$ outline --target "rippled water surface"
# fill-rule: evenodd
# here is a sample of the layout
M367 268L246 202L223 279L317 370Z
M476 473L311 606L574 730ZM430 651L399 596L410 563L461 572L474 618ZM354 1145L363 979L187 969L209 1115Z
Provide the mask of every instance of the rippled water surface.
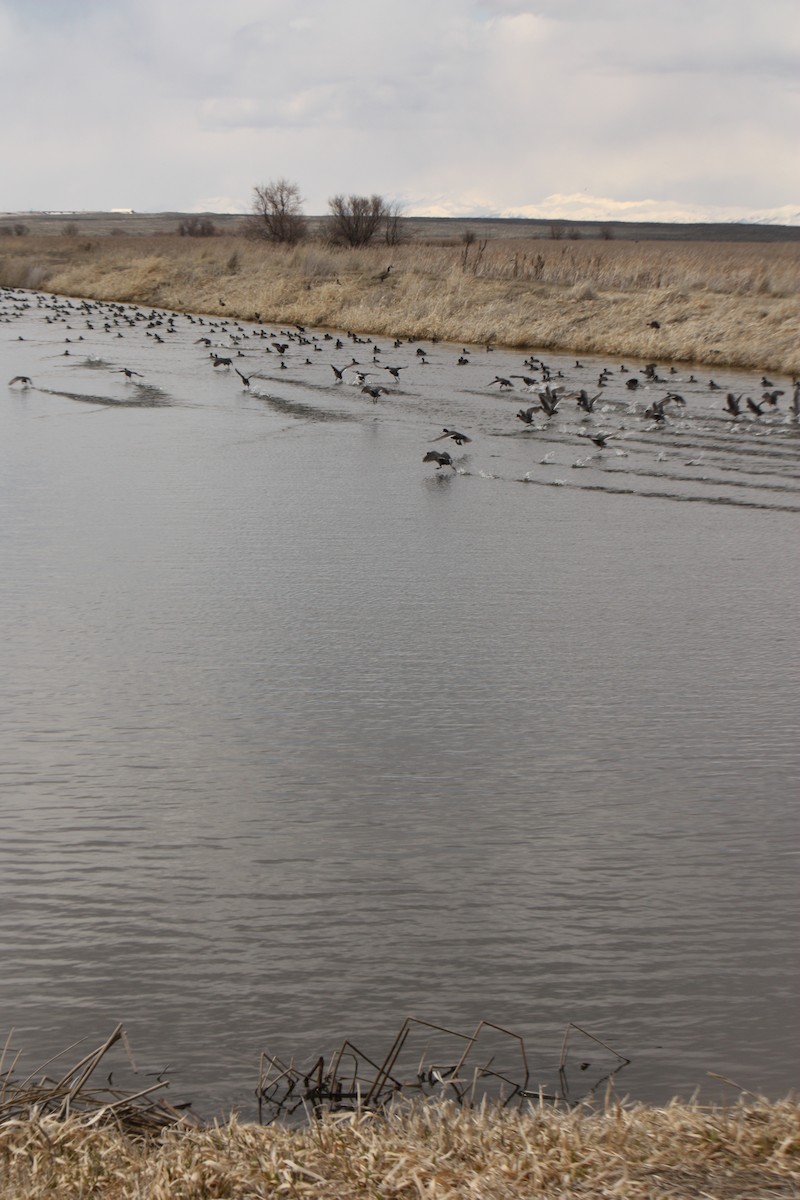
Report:
M800 437L789 411L791 380L771 381L784 395L762 413L725 414L727 391L761 400L760 378L722 370L657 367L663 382L646 382L643 365L544 355L553 387L602 393L590 415L565 394L555 415L515 416L539 400L515 375L543 376L520 352L421 343L374 344L281 330L6 292L0 307L3 680L0 743L0 1029L33 1065L82 1036L97 1044L122 1020L144 1071L170 1066L171 1095L213 1112L235 1104L250 1112L261 1050L314 1057L348 1036L379 1057L407 1013L466 1031L484 1017L525 1035L534 1083L550 1083L567 1021L578 1022L632 1060L617 1087L645 1101L710 1089L709 1070L777 1096L797 1083L798 532L800 528ZM373 399L333 374L353 359L389 392ZM670 389L681 394L660 423L644 413ZM421 462L429 448L450 450L454 468ZM468 434L470 443L433 442L445 426ZM405 366L395 383L383 366ZM605 449L586 438L611 433ZM214 368L211 352L234 360Z

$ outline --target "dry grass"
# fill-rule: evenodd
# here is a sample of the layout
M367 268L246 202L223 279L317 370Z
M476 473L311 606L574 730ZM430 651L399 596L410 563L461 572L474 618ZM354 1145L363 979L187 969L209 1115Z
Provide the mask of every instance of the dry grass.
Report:
M164 236L96 239L45 237L6 239L0 248L0 284L283 324L307 324L385 336L433 337L466 344L492 341L510 346L634 358L737 366L800 376L800 242L763 243L503 240L476 241L472 246L411 243L392 248L334 249L314 241L289 250L226 236L206 240ZM395 269L385 283L377 277L390 261Z
M792 1100L775 1103L756 1100L729 1108L705 1108L675 1102L663 1109L611 1104L604 1111L536 1109L526 1113L485 1107L468 1112L445 1103L416 1106L381 1118L369 1115L331 1117L297 1130L230 1123L203 1130L167 1131L152 1139L134 1140L115 1130L37 1116L0 1125L0 1200L39 1200L46 1197L92 1197L98 1200L202 1200L213 1197L240 1200L279 1196L352 1200L407 1198L504 1200L513 1197L585 1198L618 1196L631 1200L713 1197L717 1200L762 1200L800 1195L800 1107Z

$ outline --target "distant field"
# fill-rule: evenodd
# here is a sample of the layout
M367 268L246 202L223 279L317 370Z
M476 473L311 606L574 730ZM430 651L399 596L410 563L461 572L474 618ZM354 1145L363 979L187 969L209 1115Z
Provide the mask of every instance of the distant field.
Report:
M473 231L478 238L505 239L552 239L554 229L563 237L594 239L612 238L626 241L737 242L800 242L800 227L722 223L716 224L685 224L649 223L477 218L429 218L410 217L401 219L405 236L418 241L459 242L467 229ZM28 226L31 234L49 235L63 233L67 226L74 226L77 233L84 236L169 234L177 232L180 224L192 215L209 218L221 234L236 234L242 231L246 217L232 214L188 214L176 212L126 214L105 212L35 213L0 213L0 233L20 223ZM309 218L312 236L324 236L329 217L318 216Z
M800 377L800 229L753 226L567 226L563 235L548 222L408 219L406 240L392 247L380 242L362 250L330 246L322 235L290 248L241 237L245 217L211 215L218 236L184 237L176 233L186 214L55 214L0 218L0 230L26 225L26 236L0 236L0 283L4 285L239 319L343 329L385 337L437 338L465 344L490 342L521 348L598 354L649 361L735 366Z

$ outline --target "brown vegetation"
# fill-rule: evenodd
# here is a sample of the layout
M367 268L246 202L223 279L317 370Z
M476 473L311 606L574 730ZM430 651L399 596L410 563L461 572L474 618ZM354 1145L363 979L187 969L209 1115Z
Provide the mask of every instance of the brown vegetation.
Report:
M112 1048L123 1049L132 1082L139 1075L124 1028L119 1024L105 1041L68 1069L50 1074L59 1055L22 1080L15 1074L19 1055L7 1067L8 1041L0 1053L0 1200L41 1200L54 1196L92 1197L96 1200L253 1200L279 1195L355 1200L476 1197L487 1200L537 1196L598 1198L618 1195L630 1200L662 1200L706 1196L726 1200L797 1196L800 1183L800 1107L794 1098L775 1103L745 1092L733 1106L706 1107L674 1101L664 1109L614 1101L609 1083L605 1104L568 1104L518 1092L515 1108L455 1090L457 1099L380 1099L376 1082L377 1109L353 1099L357 1111L331 1111L313 1085L298 1116L307 1118L302 1126L244 1124L235 1117L211 1126L155 1097L170 1085L163 1078L131 1092L111 1081L121 1065L108 1060ZM378 1076L385 1080L405 1042L409 1017ZM482 1031L466 1037L421 1021L426 1028L464 1041L462 1063Z
M800 374L800 244L796 242L637 242L619 239L488 238L432 244L414 240L392 247L392 274L386 278L386 247L339 248L311 240L290 248L226 235L200 240L174 236L75 239L33 235L0 244L0 284L247 319L260 312L263 321L348 329L380 336L407 336L598 354L619 358L694 362Z
M673 1200L703 1196L726 1200L797 1196L800 1185L800 1110L793 1100L776 1103L756 1100L729 1108L708 1108L674 1102L663 1110L610 1103L604 1110L556 1110L542 1106L523 1113L490 1107L464 1111L450 1103L420 1104L379 1117L369 1114L332 1116L299 1129L241 1124L237 1119L206 1129L171 1129L149 1138L133 1138L116 1129L92 1127L91 1122L32 1116L0 1125L0 1200L35 1200L55 1196L90 1196L100 1200L202 1200L213 1197L241 1200L280 1195L354 1200L477 1197L487 1200L542 1196L553 1198L622 1196L627 1200Z

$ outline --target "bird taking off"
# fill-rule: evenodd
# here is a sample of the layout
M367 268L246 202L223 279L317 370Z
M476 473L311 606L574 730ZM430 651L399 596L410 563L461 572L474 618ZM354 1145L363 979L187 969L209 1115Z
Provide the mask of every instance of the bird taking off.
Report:
M589 435L589 440L590 440L601 449L605 448L609 439L614 435L610 432L604 433L599 431L597 434Z
M454 429L450 429L445 427L441 435L433 440L443 440L446 438L450 438L459 446L466 443L470 443L473 439Z
M19 375L12 378L9 382L9 386L19 383L25 388L33 386L33 382L30 377L23 375Z
M437 470L445 466L449 466L455 471L455 467L452 461L450 454L446 452L440 452L433 450L429 450L423 458L423 463L434 462L437 464Z
M379 386L372 386L366 385L361 388L361 392L368 395L372 398L373 402L377 404L379 397L383 394L389 394L386 388Z

